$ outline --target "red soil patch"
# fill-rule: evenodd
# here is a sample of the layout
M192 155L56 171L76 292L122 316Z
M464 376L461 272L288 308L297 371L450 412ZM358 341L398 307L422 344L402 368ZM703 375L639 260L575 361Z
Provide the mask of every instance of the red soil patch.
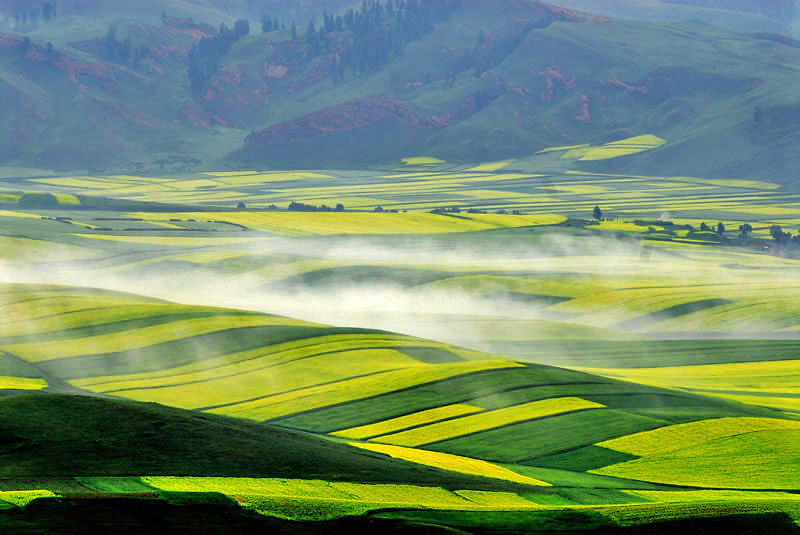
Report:
M576 120L583 121L589 123L591 122L590 105L590 101L588 95L582 95L581 100L580 114L576 116Z

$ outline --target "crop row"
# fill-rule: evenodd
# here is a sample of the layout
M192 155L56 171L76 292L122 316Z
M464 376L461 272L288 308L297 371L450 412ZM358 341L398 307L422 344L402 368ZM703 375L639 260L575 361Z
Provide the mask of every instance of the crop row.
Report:
M413 429L379 437L375 441L396 445L415 447L456 438L463 435L467 435L513 424L518 422L580 410L602 408L601 404L573 397L561 397L536 401L466 416Z

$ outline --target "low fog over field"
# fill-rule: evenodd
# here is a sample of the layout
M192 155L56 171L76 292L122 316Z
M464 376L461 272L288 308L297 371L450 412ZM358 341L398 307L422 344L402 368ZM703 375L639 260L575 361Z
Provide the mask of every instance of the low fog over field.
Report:
M681 332L707 331L709 324L702 315L695 326L692 318L705 309L721 310L743 298L751 308L764 305L754 298L764 292L764 301L777 298L766 293L781 287L780 300L772 309L786 308L800 294L791 281L798 269L792 261L737 251L727 252L715 248L677 249L649 246L636 240L549 234L531 239L466 241L442 238L306 238L265 240L241 249L241 253L264 260L256 269L230 275L199 265L176 272L158 270L146 265L112 273L87 261L72 262L55 248L50 258L22 265L7 263L2 268L3 281L69 284L123 291L189 304L247 309L338 326L373 328L404 333L483 350L495 350L503 344L522 344L523 355L515 349L515 357L524 357L524 345L547 339L617 339L638 337L644 328L683 314L689 323L679 328ZM775 319L759 313L744 317L745 328L722 328L705 336L759 336L776 331ZM542 284L544 278L556 284L526 289L527 284ZM657 316L661 308L672 310L674 315ZM666 331L655 336L673 337L677 334Z

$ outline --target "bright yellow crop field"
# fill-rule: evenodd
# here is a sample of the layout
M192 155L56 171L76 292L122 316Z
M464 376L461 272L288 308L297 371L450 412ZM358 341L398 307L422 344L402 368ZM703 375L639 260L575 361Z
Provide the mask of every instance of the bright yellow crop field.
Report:
M369 375L401 369L427 366L395 350L369 350L345 351L311 358L301 359L274 366L264 363L260 367L247 372L218 370L208 373L201 372L145 382L137 381L117 383L114 390L104 390L109 393L135 400L156 402L188 409L194 409L217 405L238 403L244 400L259 398L271 399L314 388L320 385L345 381L356 375Z
M647 134L607 143L605 146L626 146L630 145L651 146L660 146L667 142L663 139L651 134Z
M23 491L0 491L0 501L12 504L18 507L24 507L33 501L40 498L54 498L58 496L50 490L25 490Z
M138 383L140 387L156 383L150 382L166 378L188 377L196 373L204 373L211 369L230 374L243 373L262 368L266 365L275 365L326 353L383 347L420 346L423 342L409 337L372 335L368 334L354 335L335 335L305 338L230 354L165 370L135 374L129 374L113 376L109 375L95 378L76 380L73 385L99 392L124 388L129 383ZM430 342L430 347L440 347L437 343Z
M213 413L259 420L266 420L307 410L368 397L478 371L523 367L524 365L509 361L475 361L429 366L417 366L383 373L371 376L354 378L347 381L307 388L298 391L277 395L264 399L208 410Z
M48 385L46 380L39 378L30 378L6 376L0 376L0 390L8 389L19 390L40 390L47 387Z
M589 471L598 474L669 484L712 488L735 489L796 490L800 484L800 429L778 429L752 432L710 440L701 444L653 455Z
M69 194L64 194L54 193L53 195L58 201L60 205L67 205L65 206L74 205L81 205L80 201L75 195Z
M221 220L246 226L255 230L289 236L326 235L337 234L429 234L474 231L525 226L552 225L558 224L566 220L565 216L551 215L536 215L524 216L485 214L465 214L458 217L425 213L340 213L274 212L248 213L220 212L218 213L186 213L180 214L142 213L130 214L130 217L141 218L147 221L164 221L175 217Z
M493 172L506 167L513 163L515 161L512 159L493 162L489 162L481 164L471 168L467 169L467 171L486 172Z
M110 189L110 185L101 179L90 177L66 177L62 178L38 179L34 181L43 184L73 188L96 190Z
M462 417L413 429L379 437L373 441L401 446L416 447L435 442L442 441L468 434L484 431L522 421L580 410L599 408L603 409L604 405L574 397L564 397L531 402L523 404Z
M21 197L22 197L22 193L1 192L0 195L0 203L5 204L17 204Z
M800 430L800 422L778 419L741 417L736 419L728 417L674 425L618 438L596 444L602 447L638 456L653 456L680 449L694 447L713 440L760 431L773 430Z
M18 211L4 210L0 210L0 217L11 217L20 218L37 219L41 219L40 215L24 212Z
M382 444L352 442L350 445L367 450L385 454L392 457L416 463L456 472L498 479L530 485L543 486L550 486L548 483L516 473L506 468L486 461L444 453L423 450Z
M84 355L98 354L131 350L166 342L222 330L263 325L311 325L306 322L285 318L265 316L237 316L201 318L180 321L159 325L83 338L60 340L45 342L10 344L1 348L30 362L36 362L60 358L69 358Z
M776 397L786 394L786 399L800 395L800 360L771 361L649 368L609 369L582 368L582 371L608 377L612 377L649 385L678 388L710 394L737 394L742 395L753 394L771 394ZM759 395L754 395L748 398L748 403L759 404Z
M63 330L111 323L141 318L156 317L165 315L220 310L207 307L194 307L181 305L163 304L136 304L129 302L119 306L96 306L112 304L103 302L91 301L86 305L94 305L91 309L83 310L74 310L76 299L66 299L67 306L55 312L71 312L67 313L55 314L51 307L59 305L58 300L48 299L46 305L35 301L29 304L36 303L45 307L45 312L52 312L41 318L31 317L27 315L28 310L18 306L14 312L9 311L9 317L13 318L16 314L24 313L26 319L4 323L0 323L0 336L4 337L52 332L56 333ZM5 311L0 307L0 315Z
M506 509L537 509L541 507L513 493L481 491L451 491L438 487L397 484L372 484L309 480L199 477L143 477L142 481L161 490L184 492L218 492L236 498L244 505L264 514L299 520L320 520L364 513L370 510L392 507L419 508L471 511Z
M402 162L407 165L433 165L445 163L445 161L433 157L421 156L411 157L403 158Z
M580 144L578 145L563 146L555 147L551 147L543 149L537 152L537 154L542 154L546 153L555 152L568 151L574 149L586 148L590 146L589 144Z
M750 395L744 394L736 394L714 393L715 396L734 401L755 405L777 409L782 409L794 412L800 412L800 397L794 396L783 396L778 395L772 396L755 393Z
M550 152L562 150L567 150L561 157L562 160L577 159L583 161L587 161L604 160L637 153L657 148L665 144L666 141L654 135L643 135L612 142L599 146L579 145L568 147L560 147L548 149L541 152Z
M376 423L353 428L332 433L332 435L344 438L361 440L398 431L404 429L472 413L481 412L482 408L464 404L455 404L426 410Z

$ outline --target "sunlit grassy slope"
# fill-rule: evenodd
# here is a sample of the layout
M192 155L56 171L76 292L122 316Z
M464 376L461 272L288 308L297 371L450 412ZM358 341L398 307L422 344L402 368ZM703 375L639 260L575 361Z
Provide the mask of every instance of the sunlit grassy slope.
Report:
M276 174L235 172L178 179L123 177L56 179L35 183L60 195L84 194L90 185L118 186L131 202L164 194L152 186L168 184L177 192L172 202L215 203L239 187L249 208L194 207L157 212L154 205L107 212L59 204L56 209L22 208L6 198L2 254L9 276L105 285L210 302L223 293L230 307L193 306L132 294L58 285L0 284L0 412L5 404L10 425L0 432L0 453L10 459L0 492L0 507L20 514L61 504L45 497L116 494L221 503L277 518L328 520L393 508L439 510L423 522L460 527L465 522L559 526L613 526L734 514L798 515L794 474L797 413L797 260L728 245L712 233L691 237L652 216L669 202L692 224L720 219L729 227L751 220L759 233L777 217L791 230L794 198L772 184L701 179L569 174L545 177L514 172L515 161L446 171L436 165L381 173L374 184L331 172L294 172L273 189ZM307 213L257 210L258 205L291 200L402 208L399 213ZM481 209L522 209L527 215L402 212L403 202L423 209L464 202ZM599 201L606 212L629 210L620 221L584 222ZM387 330L329 326L358 324L360 310ZM233 302L279 313L262 314L231 307ZM60 420L71 421L69 433L52 431ZM314 471L301 467L311 459L322 459ZM394 322L413 309L412 321ZM293 451L278 455L270 445ZM119 434L105 432L111 421Z
M611 380L576 371L523 363L408 336L361 329L336 328L236 310L176 305L126 295L57 286L6 285L3 289L4 307L14 307L15 317L0 324L0 346L7 377L17 368L21 377L9 386L49 384L48 390L76 388L95 393L271 422L307 431L406 446L421 446L438 451L504 462L522 462L584 448L596 442L680 422L720 416L768 415L767 411L730 402ZM51 304L58 306L59 316L36 314ZM550 432L571 427L582 432L555 437Z
M7 477L26 478L28 487L6 482L7 491L36 490L31 499L60 493L66 484L41 477L150 476L141 481L168 497L177 492L203 499L207 492L221 492L257 513L300 520L329 519L393 507L467 511L545 511L555 516L564 504L589 510L596 504L641 504L674 498L632 492L666 490L660 482L706 488L789 489L795 484L780 469L792 463L797 422L768 409L548 366L528 364L413 337L381 331L339 328L237 310L180 305L126 294L51 285L4 284L0 289L2 308L15 311L0 322L4 394L21 394L20 385L35 385L43 394L0 398ZM791 497L753 494L742 499L757 511L794 511ZM78 480L79 488L95 485L100 493L142 491L135 480L104 481ZM627 515L632 523L646 522L650 513L613 509L608 515ZM746 470L716 469L743 452ZM27 495L12 495L5 503L22 506ZM732 497L720 495L714 502L731 503ZM68 419L69 430L52 431ZM145 405L119 398L160 403ZM100 395L92 398L59 393ZM763 484L754 480L773 473ZM83 448L92 439L91 455Z

